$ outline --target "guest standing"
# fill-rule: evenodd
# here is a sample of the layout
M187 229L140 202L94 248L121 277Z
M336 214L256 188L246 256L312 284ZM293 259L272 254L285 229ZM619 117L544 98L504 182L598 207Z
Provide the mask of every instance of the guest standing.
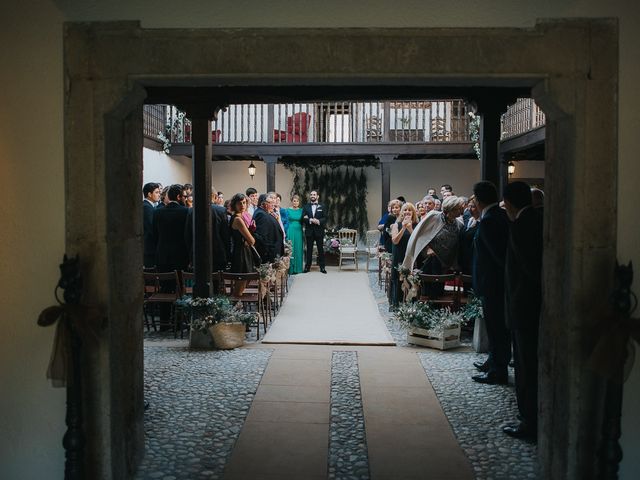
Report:
M215 272L226 270L230 255L229 247L230 243L230 237L229 224L225 208L217 204L217 193L215 189L211 190L211 202L210 209L211 213L212 245L212 271ZM193 251L193 209L190 208L185 227L185 237L191 253Z
M143 236L144 240L143 247L144 252L143 263L144 267L149 268L156 266L156 239L153 228L153 219L156 206L160 199L160 192L159 183L148 183L143 186Z
M183 185L175 184L169 187L167 194L169 201L165 207L155 210L153 218L153 231L157 240L156 251L157 272L172 272L176 270L185 270L189 264L189 252L184 233L188 209L180 203L182 199ZM174 279L169 281L163 281L160 286L162 293L174 293L176 289L176 283ZM160 310L161 323L168 323L171 308L169 304L162 304Z
M303 258L304 254L304 239L302 223L302 219L303 213L300 207L300 199L298 195L293 195L291 203L291 208L287 209L289 224L287 234L287 239L291 241L292 247L292 256L289 273L294 274L302 273L304 262Z
M542 296L542 268L543 230L542 217L532 205L532 193L530 188L525 182L512 182L505 187L503 196L507 214L511 223L506 255L505 288L506 322L512 336L514 360L516 395L520 419L518 423L504 427L503 431L511 436L535 439L537 434L538 348L538 335Z
M468 202L468 210L470 214L470 217L461 233L459 258L458 261L462 274L472 275L473 255L473 245L475 236L478 226L478 222L480 213L475 203L475 198L473 195Z
M383 244L385 251L391 253L392 251L391 228L398 220L402 204L400 200L395 199L390 201L388 205L390 212L383 226L382 236L383 238Z
M399 304L403 297L400 285L399 273L396 268L403 262L410 237L418 223L417 212L412 203L405 203L402 207L399 213L399 220L393 225L391 230L392 244L392 255L391 288L389 289L390 301L390 306L395 307Z
M320 270L323 274L327 273L325 267L325 259L323 246L325 225L326 225L327 214L325 206L319 202L319 196L316 190L310 191L310 202L303 207L303 222L305 226L305 233L307 249L304 273L309 272L311 267L314 242L316 244L317 250L317 259Z
M275 203L275 194L269 193L259 195L258 206L254 214L255 229L254 236L256 240L256 248L262 259L262 263L271 263L275 261L276 257L284 255L284 236L281 225L272 214Z
M422 262L421 269L424 274L438 275L448 272L456 265L459 246L460 232L462 228L462 221L458 218L462 213L462 200L455 196L447 196L443 202L443 213L435 210L428 213L426 217L414 231L409 242L403 264L406 268L413 269L415 264ZM442 295L444 288L443 283L423 286L423 294L430 297L437 297Z
M247 208L247 199L245 195L238 193L231 198L230 207L233 212L231 224L231 235L233 246L231 261L230 272L235 273L254 273L255 267L251 247L255 245L255 240L242 217ZM246 287L246 281L235 281L233 289L233 296L240 297Z
M509 221L505 212L498 204L498 196L496 188L491 182L483 181L474 185L473 190L476 205L480 211L480 221L474 241L473 284L474 291L481 299L489 344L489 357L486 363L474 363L474 366L485 374L472 377L475 382L490 384L508 384L508 365L511 354L510 349L510 334L505 324L504 307L504 288L506 247L509 233Z

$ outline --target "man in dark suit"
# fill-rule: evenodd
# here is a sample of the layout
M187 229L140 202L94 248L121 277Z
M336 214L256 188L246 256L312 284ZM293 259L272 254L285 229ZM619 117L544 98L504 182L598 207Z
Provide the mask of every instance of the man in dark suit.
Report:
M188 215L188 208L180 204L183 188L181 184L170 185L167 195L169 199L169 203L163 208L155 211L153 224L154 226L154 233L157 239L156 257L158 272L169 272L175 270L187 269L189 262L189 250L184 235L186 219Z
M310 191L310 202L303 207L303 223L305 226L305 233L307 249L306 254L306 261L304 270L304 274L310 271L312 261L313 245L316 244L317 248L317 259L320 270L323 274L327 273L325 267L325 259L323 246L324 242L324 234L327 217L326 207L319 202L319 196L316 190Z
M230 245L230 231L225 208L217 204L217 194L216 190L212 188L211 197L211 214L212 222L211 226L212 230L212 272L225 271L230 255L229 249ZM185 237L190 253L190 258L193 264L192 256L193 250L193 209L189 209L189 213L185 225Z
M153 229L153 220L155 208L160 199L160 189L158 183L151 182L143 185L143 240L143 253L144 251L143 263L144 267L151 268L156 265L155 256L156 258L156 241Z
M175 184L169 187L167 194L169 201L164 208L155 210L153 221L153 230L157 240L156 255L157 272L172 272L176 270L185 270L189 264L189 251L184 235L186 219L188 214L188 208L180 204L183 191L183 185ZM161 291L165 293L172 293L176 291L176 281L163 281L161 285ZM162 323L166 323L169 319L170 305L162 303L160 313Z
M274 193L260 194L258 201L258 207L255 211L253 218L255 222L256 228L254 235L256 242L256 249L260 255L263 263L269 263L274 261L276 257L284 255L284 237L282 229L279 222L272 214L276 202Z
M509 231L509 222L505 211L499 207L497 190L491 182L483 181L474 185L473 190L477 207L481 213L480 220L474 241L474 255L472 268L474 292L481 298L489 345L489 358L485 364L477 363L473 364L484 373L472 377L475 382L490 384L508 384L508 365L510 358L510 334L505 324L504 311L504 277L506 248Z
M537 431L537 406L538 372L537 365L538 331L542 299L542 255L543 231L542 216L532 205L532 193L530 188L525 182L514 182L505 186L503 196L505 206L511 225L506 257L505 288L506 321L512 335L515 371L516 394L520 418L518 423L504 427L503 431L511 436L535 439Z

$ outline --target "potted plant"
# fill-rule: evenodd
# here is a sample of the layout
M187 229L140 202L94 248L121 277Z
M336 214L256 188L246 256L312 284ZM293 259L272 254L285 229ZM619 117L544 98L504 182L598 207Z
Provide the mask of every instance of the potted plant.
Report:
M453 311L449 308L435 308L427 302L405 302L398 307L394 315L396 320L408 329L408 343L425 346L442 350L459 346L461 325L466 321L462 311Z
M244 343L246 328L254 323L257 314L243 311L239 309L232 309L229 314L216 321L205 316L206 327L210 333L215 345L219 349L232 349L243 345Z
M243 344L246 325L253 323L254 315L239 311L233 308L228 298L224 296L202 297L183 296L176 303L176 309L189 317L190 333L190 347L207 349L216 348L224 349L235 348Z

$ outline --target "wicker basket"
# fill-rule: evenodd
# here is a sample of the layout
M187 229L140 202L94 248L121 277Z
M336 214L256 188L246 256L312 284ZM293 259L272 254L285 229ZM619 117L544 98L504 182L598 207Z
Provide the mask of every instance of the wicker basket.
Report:
M245 325L241 323L228 323L220 322L208 328L214 341L216 348L221 349L233 349L243 345L245 337Z

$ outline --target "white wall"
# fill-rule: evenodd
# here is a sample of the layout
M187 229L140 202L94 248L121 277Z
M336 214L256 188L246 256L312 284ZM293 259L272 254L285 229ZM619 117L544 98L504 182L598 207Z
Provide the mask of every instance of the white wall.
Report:
M179 156L170 156L161 151L143 148L143 184L150 182L160 183L164 186L179 183L177 184L193 183L192 178L192 161L189 157Z
M62 437L64 433L65 390L50 387L45 376L52 344L54 329L37 327L36 322L40 310L55 303L53 292L59 277L58 265L61 261L65 246L63 131L62 15L48 2L40 2L39 9L29 9L26 3L15 9L3 3L0 36L0 175L5 193L0 208L0 422L0 479L22 479L63 478L64 453L62 447Z
M531 27L538 18L607 16L620 18L620 38L618 190L618 256L621 261L633 260L637 269L640 264L640 230L635 223L640 162L636 161L640 146L640 91L640 67L638 47L640 43L640 17L635 0L591 0L514 2L509 0L430 2L419 0L328 0L218 1L195 0L173 1L113 0L108 3L82 0L27 0L3 3L0 36L0 174L7 192L0 204L0 292L0 328L3 333L0 351L0 432L0 479L62 478L63 452L60 445L64 418L64 392L49 388L44 378L53 331L34 326L39 310L53 303L52 290L57 278L57 264L64 250L64 208L62 28L62 21L121 20L141 19L143 27L398 27ZM625 454L621 467L621 479L635 479L640 469L640 360L625 388L622 442ZM636 279L635 292L640 293L640 280Z
M430 159L428 160L401 160L393 162L391 170L391 198L395 198L400 195L404 196L406 200L413 203L425 196L429 188L434 187L439 197L441 184L451 184L455 195L470 196L472 192L472 185L481 179L480 163L477 159L473 160L451 159Z

